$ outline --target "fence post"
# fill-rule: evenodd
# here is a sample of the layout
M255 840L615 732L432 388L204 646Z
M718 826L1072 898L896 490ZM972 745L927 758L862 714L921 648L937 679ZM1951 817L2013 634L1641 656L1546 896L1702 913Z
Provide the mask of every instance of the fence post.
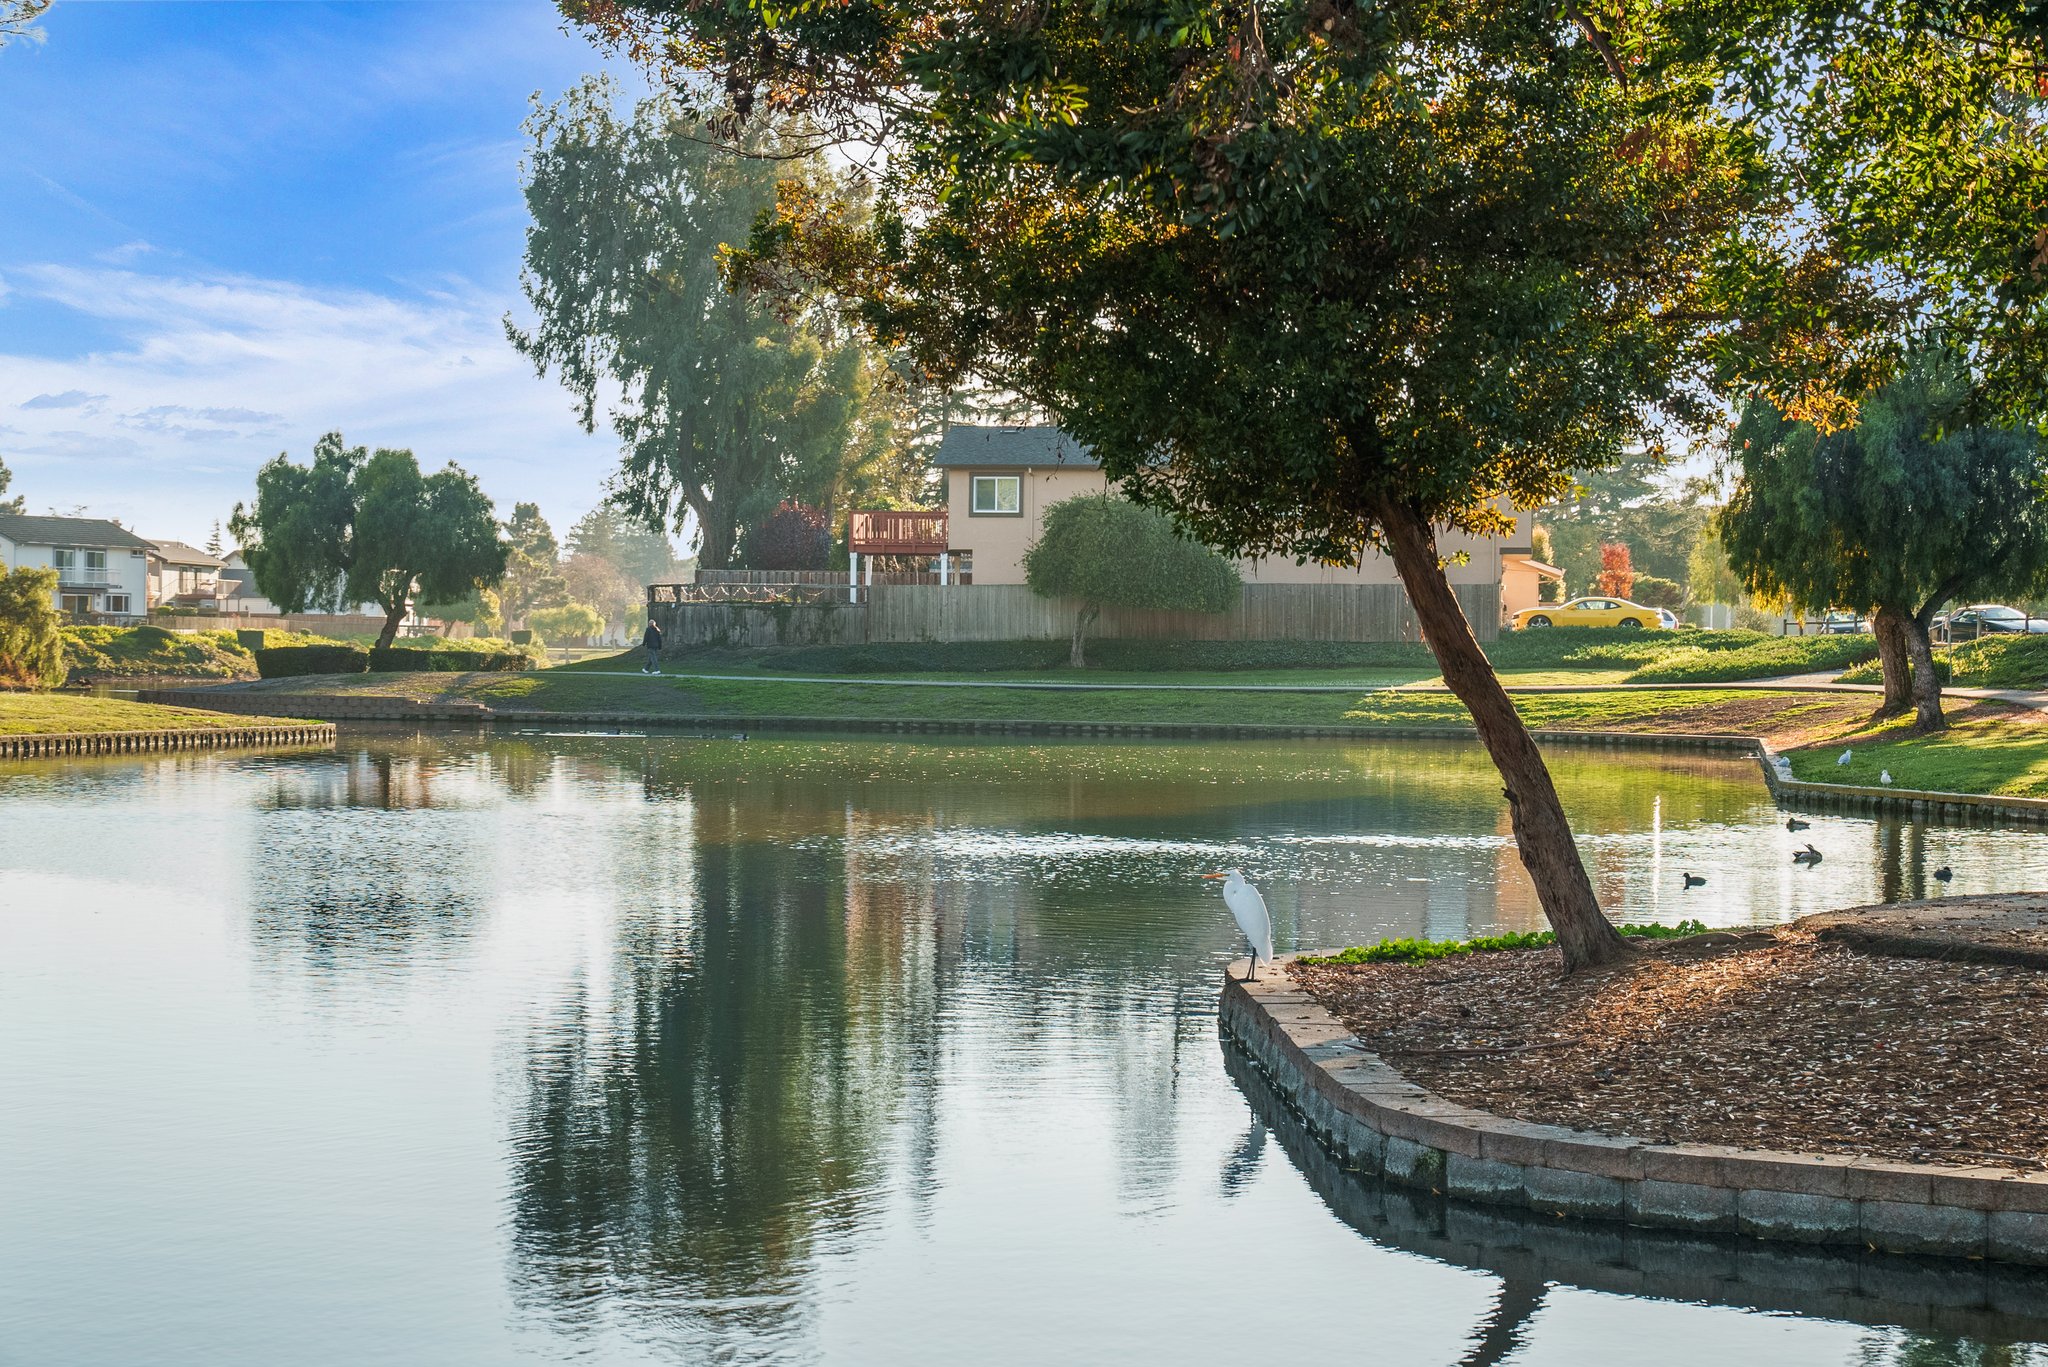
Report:
M859 587L860 553L849 551L849 603L856 603L860 602Z

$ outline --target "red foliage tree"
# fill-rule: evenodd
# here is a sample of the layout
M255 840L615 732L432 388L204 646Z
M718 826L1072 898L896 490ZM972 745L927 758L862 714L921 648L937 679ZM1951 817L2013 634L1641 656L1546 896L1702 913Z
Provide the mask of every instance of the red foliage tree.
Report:
M1635 577L1630 549L1625 543L1603 543L1600 547L1601 570L1595 577L1594 590L1603 596L1627 598L1633 587Z
M823 570L830 566L831 537L827 516L821 509L792 500L784 500L747 538L745 559L749 568L764 570Z

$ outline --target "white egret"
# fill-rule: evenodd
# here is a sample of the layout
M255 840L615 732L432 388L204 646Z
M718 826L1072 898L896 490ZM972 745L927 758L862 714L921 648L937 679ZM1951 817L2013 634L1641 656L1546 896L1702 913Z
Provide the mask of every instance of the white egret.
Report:
M1205 879L1224 879L1223 897L1236 923L1250 944L1251 960L1247 980L1255 980L1257 963L1262 959L1270 964L1273 959L1272 931L1270 916L1262 895L1244 876L1241 870L1235 868L1203 875Z

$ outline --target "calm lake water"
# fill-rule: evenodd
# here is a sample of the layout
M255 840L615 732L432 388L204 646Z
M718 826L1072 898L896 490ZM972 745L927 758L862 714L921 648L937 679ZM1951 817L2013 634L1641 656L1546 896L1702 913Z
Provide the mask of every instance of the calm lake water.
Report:
M1897 1326L1927 1322L1919 1308L1659 1283L1651 1295L1617 1291L1598 1255L1523 1251L1441 1241L1442 1212L1386 1222L1383 1199L1293 1136L1218 1043L1214 999L1236 935L1205 870L1240 864L1266 891L1281 949L1535 927L1533 899L1507 837L1497 778L1475 749L1428 744L1036 744L348 730L337 753L0 767L0 1364L994 1363L1458 1362L1847 1364L2028 1361ZM1953 892L2048 886L2048 837L1815 817L1824 866L1803 871L1750 762L1562 754L1554 762L1605 904L1632 918L1743 924L1936 889L1930 870L1953 865Z

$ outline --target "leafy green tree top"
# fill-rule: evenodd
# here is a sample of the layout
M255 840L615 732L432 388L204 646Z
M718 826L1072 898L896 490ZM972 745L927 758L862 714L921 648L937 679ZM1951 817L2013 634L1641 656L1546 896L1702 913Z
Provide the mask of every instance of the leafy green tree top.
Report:
M229 523L260 589L284 611L338 610L345 605L374 600L386 613L377 645L390 645L416 593L424 601L457 602L479 587L495 584L504 574L507 553L489 502L472 476L453 464L424 476L410 450L347 448L340 433L328 433L317 442L310 465L297 465L284 453L259 469L254 507L237 506Z
M1167 517L1112 494L1070 498L1048 509L1040 537L1025 553L1026 583L1040 596L1077 599L1081 604L1074 629L1071 660L1076 667L1084 665L1085 631L1105 607L1143 610L1221 612L1236 604L1240 590L1239 572L1229 561L1181 534Z
M1938 688L1926 637L1933 618L1951 600L2033 595L2048 584L2048 455L2039 436L2030 430L1969 425L1971 379L1963 363L1944 350L1918 352L1900 378L1861 405L1856 426L1828 434L1759 403L1746 407L1731 438L1742 474L1719 525L1730 563L1753 590L1813 611L1833 607L1890 614L1907 632L1914 663L1914 695L1922 729L1942 725Z
M502 610L509 621L523 625L527 616L535 610L559 606L569 601L569 591L560 566L560 549L552 530L535 503L515 503L513 515L506 526L508 557L500 592Z
M60 619L54 604L59 582L56 570L24 567L0 574L0 682L16 687L53 688L62 684L67 673Z
M20 515L26 513L26 504L25 497L19 495L11 499L0 500L0 514L11 514ZM4 495L12 480L12 474L3 460L0 460L0 495Z

